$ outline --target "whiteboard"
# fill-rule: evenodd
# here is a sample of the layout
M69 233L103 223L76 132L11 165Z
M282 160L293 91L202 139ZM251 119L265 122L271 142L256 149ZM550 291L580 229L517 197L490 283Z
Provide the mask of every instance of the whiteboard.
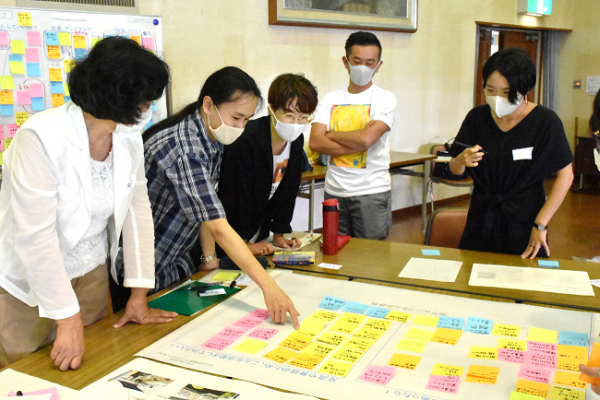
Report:
M96 42L107 36L123 36L133 39L146 49L154 51L157 56L163 58L162 22L160 17L152 16L124 15L105 13L73 12L23 8L0 7L0 165L2 164L3 152L9 145L19 126L36 113L62 105L70 99L66 77L76 61L84 58ZM168 113L165 94L153 104L153 123L165 119Z

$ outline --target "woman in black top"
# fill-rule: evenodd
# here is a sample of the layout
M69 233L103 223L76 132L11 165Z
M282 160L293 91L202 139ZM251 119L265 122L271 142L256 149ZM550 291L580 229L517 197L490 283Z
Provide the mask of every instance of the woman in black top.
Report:
M463 249L519 254L523 257L549 256L547 237L547 227L552 217L562 202L574 179L571 164L573 156L560 119L552 110L527 101L527 94L536 84L536 69L528 54L521 49L509 48L495 53L486 63L483 69L484 86L487 104L471 110L465 119L450 151L453 157L449 165L453 173L460 174L466 169L475 182L465 230L459 247ZM544 178L556 173L556 178L547 197L544 191ZM457 143L467 144L474 147L465 148Z

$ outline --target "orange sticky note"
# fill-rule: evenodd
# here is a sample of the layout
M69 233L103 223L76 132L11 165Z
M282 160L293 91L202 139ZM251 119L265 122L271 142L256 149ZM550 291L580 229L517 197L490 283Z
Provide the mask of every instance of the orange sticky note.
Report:
M269 359L278 363L284 363L296 356L298 353L294 352L294 351L278 347L270 352L264 355L263 357Z
M394 354L388 363L388 365L396 367L408 369L413 370L417 367L422 357L403 354Z
M14 97L13 93L15 93L11 90L0 90L0 104L6 105L13 104L14 104Z
M73 35L73 46L74 48L83 49L87 49L87 45L86 38L84 35Z
M312 337L301 333L297 331L292 332L279 346L287 348L294 350L299 351L303 349L312 341Z
M59 68L49 68L49 75L50 81L58 82L62 82L63 81L62 74L62 70Z
M141 36L137 35L130 35L130 39L133 40L141 46L142 44Z
M311 370L320 362L323 360L323 357L320 357L308 354L300 354L290 360L289 364L294 366Z
M431 339L432 342L442 343L443 344L456 345L458 341L462 335L463 331L454 329L441 328L437 328L437 329Z
M52 94L52 106L54 107L58 107L63 105L64 103L64 94L60 93L62 94Z
M60 60L62 57L60 49L60 46L52 45L48 45L47 48L47 54L49 59L54 60Z
M579 374L570 372L560 371L555 371L554 378L554 383L558 385L568 386L578 388L586 388L587 384L579 379Z
M518 379L516 387L517 392L545 398L547 397L550 390L550 384L538 382L531 381L523 379Z
M578 372L579 370L578 365L583 363L584 365L587 361L587 348L578 346L562 345L557 345L557 368L563 370Z
M594 342L591 353L589 357L588 361L585 365L593 367L600 367L600 343ZM591 384L600 385L600 378L596 377L592 377L582 374L580 374L579 378L580 380Z

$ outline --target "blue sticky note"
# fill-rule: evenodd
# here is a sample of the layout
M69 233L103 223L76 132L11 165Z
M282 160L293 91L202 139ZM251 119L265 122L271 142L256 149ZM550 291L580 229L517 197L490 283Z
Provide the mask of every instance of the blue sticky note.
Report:
M64 102L66 103L71 100L70 96L64 96Z
M10 54L9 57L9 63L10 61L17 62L22 62L23 60L23 59L22 55L14 54Z
M438 320L438 324L437 327L442 328L460 330L462 330L464 323L464 319L462 318L444 316L440 316Z
M568 345L586 347L588 346L588 336L586 333L582 333L566 331L559 331L559 337L558 344L564 345Z
M13 105L0 105L0 115L3 116L14 116L14 109Z
M26 63L26 68L28 77L41 77L41 71L40 64L38 63Z
M74 48L74 59L77 60L84 60L87 55L87 49Z
M493 327L493 322L492 320L476 317L469 316L464 330L468 332L480 334L490 334Z
M158 110L157 102L155 101L153 101L152 104L152 108L153 112L157 112Z
M44 34L45 40L45 44L48 45L52 45L59 46L60 44L58 37L58 32L46 31Z
M58 82L52 81L51 83L50 81L51 87L51 93L54 94L64 94L64 87L63 82Z
M41 111L45 109L44 99L41 97L32 97L31 100L31 106L33 111Z
M542 267L555 268L559 268L559 262L554 260L543 260L539 259L538 262L538 266Z
M378 318L384 318L389 314L390 310L385 308L374 306L370 306L366 313L367 316Z
M338 311L339 310L343 307L346 302L345 300L341 299L331 296L325 296L325 297L321 302L318 307L330 310Z
M344 312L349 312L359 314L364 314L367 310L369 307L368 305L355 302L351 301L348 301L345 306L342 310Z
M439 250L435 249L422 249L422 255L431 256L439 256L441 255Z

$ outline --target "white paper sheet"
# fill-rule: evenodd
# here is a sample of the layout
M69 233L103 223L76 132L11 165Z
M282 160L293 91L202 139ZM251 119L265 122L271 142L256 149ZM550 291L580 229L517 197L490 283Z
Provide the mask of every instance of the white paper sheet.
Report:
M124 400L137 399L152 400L177 399L209 399L217 398L215 393L204 396L200 393L194 393L193 390L198 388L211 389L215 391L235 393L240 396L234 397L226 397L241 400L318 400L313 397L282 392L264 387L259 385L237 380L233 380L192 371L139 358L125 365L81 390L78 396L71 400ZM136 375L135 382L131 379L124 379L127 376ZM196 388L189 388L191 384ZM132 373L136 370L140 373Z
M275 246L274 247L276 251L297 251L309 245L319 239L322 235L317 233L312 234L309 233L302 237L297 238L300 239L301 243L300 247L296 248L297 249L282 248ZM271 235L267 240L268 240L268 242L272 244L273 242L273 238Z
M488 264L473 264L469 285L474 286L492 287L546 292L586 296L595 296L588 273L584 271L556 270L551 270L538 268L516 267Z
M20 390L24 392L30 392L55 387L59 394L61 400L71 399L71 396L75 395L78 391L42 379L19 372L13 370L9 368L0 373L0 395L3 396L12 391Z
M463 263L459 261L443 260L418 258L412 257L403 268L398 277L429 280L444 282L455 282L458 274Z

